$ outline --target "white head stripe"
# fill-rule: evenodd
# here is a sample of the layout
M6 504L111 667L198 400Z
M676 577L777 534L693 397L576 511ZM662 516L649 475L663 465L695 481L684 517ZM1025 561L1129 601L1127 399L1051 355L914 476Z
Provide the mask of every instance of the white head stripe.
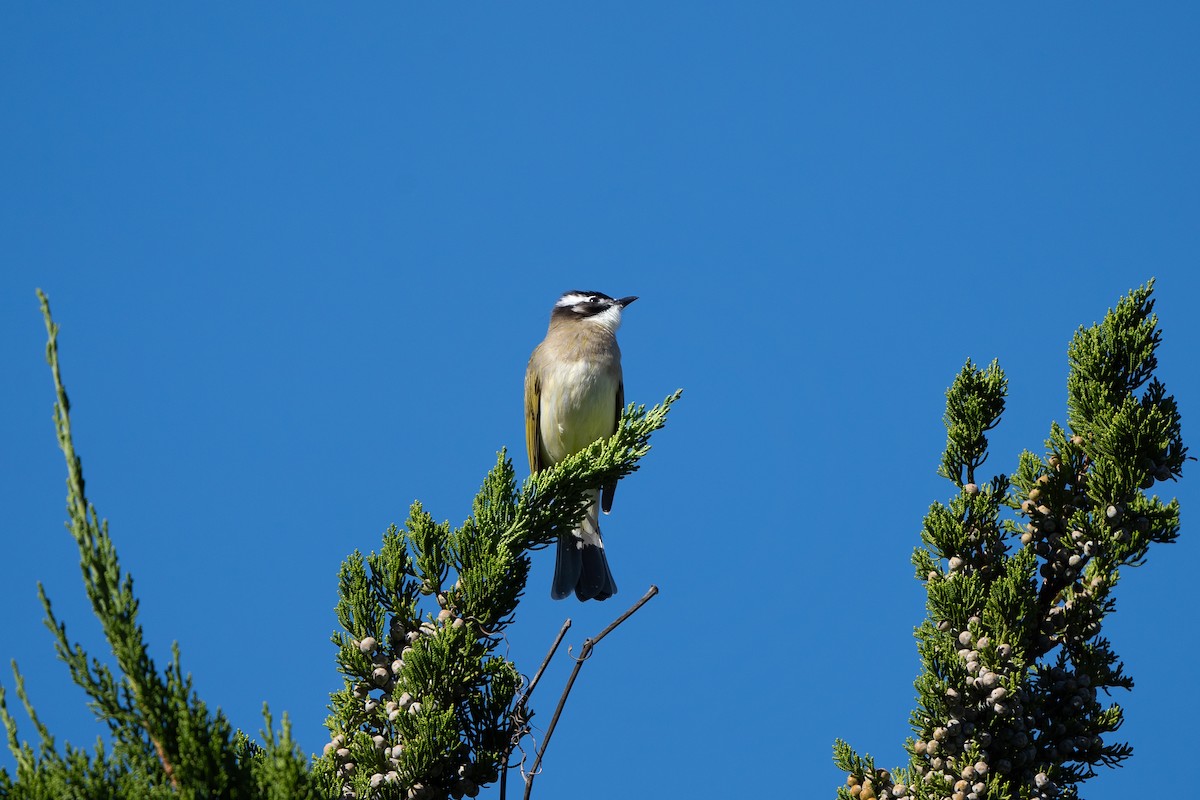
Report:
M587 302L593 295L578 293L569 293L562 296L556 303L556 307L570 307L583 302Z

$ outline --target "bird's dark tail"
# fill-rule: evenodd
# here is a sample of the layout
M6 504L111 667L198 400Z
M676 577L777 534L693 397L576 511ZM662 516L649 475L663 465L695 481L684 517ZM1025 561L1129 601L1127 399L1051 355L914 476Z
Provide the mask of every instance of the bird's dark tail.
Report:
M599 499L597 498L578 527L569 534L561 535L558 542L555 572L552 587L552 597L557 600L565 598L573 592L581 602L591 599L604 600L616 593L617 588L609 568L599 528Z

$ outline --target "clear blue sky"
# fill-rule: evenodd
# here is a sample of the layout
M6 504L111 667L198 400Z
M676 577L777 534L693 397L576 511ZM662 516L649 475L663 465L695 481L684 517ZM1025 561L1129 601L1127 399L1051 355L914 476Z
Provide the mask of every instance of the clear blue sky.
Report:
M71 635L101 655L104 647L80 586L74 544L62 529L64 469L50 422L52 396L34 287L46 289L62 327L61 352L90 493L137 584L147 634L161 663L176 639L201 696L256 732L262 700L292 717L305 750L321 749L327 693L338 685L332 657L336 568L354 547L369 551L415 498L457 524L501 446L524 468L522 371L558 293L573 288L641 295L622 328L627 399L652 404L680 386L686 393L640 473L623 484L604 530L621 594L605 605L550 601L551 553L540 553L509 652L532 671L566 614L577 646L656 582L663 593L600 647L572 696L537 788L544 798L832 796L831 741L840 735L890 766L900 762L918 664L911 633L924 611L909 559L925 509L950 490L934 473L943 443L942 393L967 356L1006 367L1013 394L988 467L1005 472L1065 414L1065 344L1133 285L1158 275L1162 377L1181 402L1185 436L1200 449L1200 284L1199 13L1194 4L877 4L545 3L323 7L318 4L7 4L0 12L0 436L1 656L18 658L37 706L58 736L87 746L99 731L42 628L34 581L43 580ZM1090 800L1138 796L1192 756L1199 704L1188 666L1196 660L1197 467L1175 488L1185 508L1182 539L1123 580L1108 632L1138 686L1123 702L1135 758L1089 784ZM568 667L562 661L540 691L544 722Z

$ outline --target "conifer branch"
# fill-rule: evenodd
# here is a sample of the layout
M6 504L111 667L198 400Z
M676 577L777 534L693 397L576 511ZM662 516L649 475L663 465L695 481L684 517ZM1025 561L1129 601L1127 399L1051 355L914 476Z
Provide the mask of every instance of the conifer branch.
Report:
M70 797L147 798L262 797L315 798L301 755L291 740L285 717L283 734L265 749L272 759L254 759L220 711L211 714L193 690L191 678L181 670L178 647L174 647L170 666L161 674L150 657L143 630L137 620L138 606L131 575L123 574L106 524L86 497L82 463L73 444L69 402L59 368L58 327L53 321L46 296L38 292L48 337L46 353L55 388L54 425L67 467L67 527L77 544L85 590L115 658L116 670L89 656L80 645L71 643L40 583L38 589L59 657L66 663L74 680L88 693L93 711L107 726L115 741L111 753L100 743L91 754L66 745L66 756L61 755L26 695L21 675L13 664L18 694L42 741L38 752L20 743L16 723L7 709L0 689L0 713L17 766L16 781L0 768L0 798ZM282 762L302 765L288 780L273 780L271 791L253 791L264 786L263 776L279 774Z
M472 513L457 529L435 519L415 502L403 527L387 530L380 553L353 553L341 566L337 615L343 629L332 636L345 686L334 694L327 724L331 737L314 771L340 795L414 799L474 796L482 786L501 780L513 752L528 732L528 700L542 670L520 698L521 676L515 665L497 650L525 589L531 554L577 524L592 489L633 473L650 449L649 437L663 426L670 408L682 393L675 392L655 407L627 406L613 435L518 484L511 460L502 450L472 504Z
M1098 692L1133 687L1109 641L1100 635L1103 619L1116 608L1111 592L1123 568L1144 563L1150 545L1173 542L1179 533L1179 504L1146 494L1156 483L1179 478L1186 455L1176 402L1154 375L1161 336L1153 311L1152 282L1129 293L1096 325L1078 330L1068 348L1067 404L1069 431L1052 423L1044 457L1022 452L1014 474L977 482L975 471L987 459L987 432L997 425L1006 403L1007 381L997 363L981 370L969 360L946 394L947 446L938 472L958 489L948 504L935 503L927 513L913 563L927 590L929 618L916 630L924 672L916 680L919 707L913 712L908 766L888 773L838 739L834 762L849 775L837 795L844 800L946 800L1046 800L1078 797L1078 787L1102 766L1117 766L1133 752L1128 744L1110 740L1124 718L1120 705L1102 705ZM1015 512L1015 518L1000 519L1004 510Z

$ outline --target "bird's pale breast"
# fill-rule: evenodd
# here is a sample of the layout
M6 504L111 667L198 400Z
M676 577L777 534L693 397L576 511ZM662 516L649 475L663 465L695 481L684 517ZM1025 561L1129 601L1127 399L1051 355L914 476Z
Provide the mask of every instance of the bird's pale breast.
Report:
M616 393L620 375L619 362L614 360L577 359L563 361L546 367L542 375L540 429L542 444L549 463L556 463L563 458L584 448L596 440L610 436L616 428Z

